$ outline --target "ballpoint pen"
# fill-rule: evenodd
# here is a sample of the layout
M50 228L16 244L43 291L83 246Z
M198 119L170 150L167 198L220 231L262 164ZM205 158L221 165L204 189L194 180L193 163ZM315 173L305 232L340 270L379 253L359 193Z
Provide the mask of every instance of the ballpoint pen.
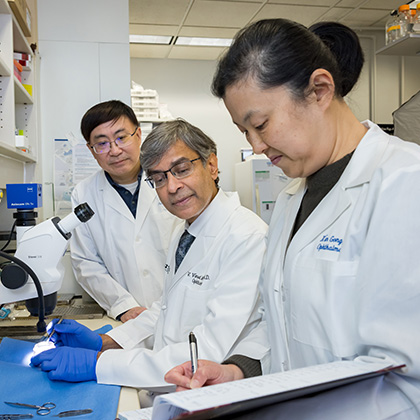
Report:
M194 375L197 369L198 365L198 350L197 341L195 336L193 332L190 332L189 337L189 343L191 360L191 364L192 374Z

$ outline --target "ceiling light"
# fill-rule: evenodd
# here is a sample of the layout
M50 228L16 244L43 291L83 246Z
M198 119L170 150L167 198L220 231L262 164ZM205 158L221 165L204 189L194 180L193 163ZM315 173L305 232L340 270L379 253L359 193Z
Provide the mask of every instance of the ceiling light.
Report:
M232 39L226 38L214 38L192 37L178 37L175 42L175 45L192 46L205 46L224 47L228 47L232 44Z
M146 35L129 35L129 41L130 43L151 44L161 44L168 45L170 44L173 37L171 36L166 36Z

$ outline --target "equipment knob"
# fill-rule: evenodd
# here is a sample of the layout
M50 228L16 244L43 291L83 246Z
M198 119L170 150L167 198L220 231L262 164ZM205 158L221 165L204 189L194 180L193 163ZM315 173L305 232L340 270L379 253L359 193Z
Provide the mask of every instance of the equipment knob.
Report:
M11 289L17 289L23 286L27 283L28 278L28 274L23 268L16 264L11 263L5 266L2 270L0 274L0 278L1 282L6 288Z

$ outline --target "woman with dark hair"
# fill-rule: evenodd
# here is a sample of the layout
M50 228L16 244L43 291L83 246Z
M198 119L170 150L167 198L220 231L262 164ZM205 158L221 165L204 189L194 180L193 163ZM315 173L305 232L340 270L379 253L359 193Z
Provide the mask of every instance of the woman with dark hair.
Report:
M370 121L359 122L343 99L357 82L363 65L363 55L357 35L350 29L338 23L323 22L308 28L284 19L258 21L239 32L225 56L220 60L212 88L216 96L222 98L234 122L252 146L255 153L263 153L288 176L295 178L278 197L268 233L268 246L260 283L263 296L266 319L253 333L267 336L271 346L271 368L265 360L253 360L252 344L257 339L251 336L239 345L235 354L221 365L202 360L193 378L189 362L174 368L165 378L183 388L192 388L270 372L277 372L340 360L383 361L407 367L398 372L334 390L311 398L283 404L281 412L276 418L341 419L418 419L420 411L420 266L418 254L420 247L420 147L388 135Z

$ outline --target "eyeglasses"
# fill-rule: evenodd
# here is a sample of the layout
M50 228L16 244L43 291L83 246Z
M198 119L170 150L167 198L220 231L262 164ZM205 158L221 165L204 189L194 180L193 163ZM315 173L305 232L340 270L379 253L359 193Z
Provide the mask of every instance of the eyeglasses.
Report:
M89 145L94 151L97 155L98 154L108 153L111 148L111 144L113 143L120 148L124 148L128 146L132 143L134 134L138 131L138 127L136 127L135 131L131 134L119 137L113 141L107 141L99 142L93 145Z
M169 172L177 179L182 179L188 177L192 173L194 168L193 163L194 162L201 159L200 157L179 163L173 166L169 170L154 173L145 179L148 184L151 188L155 188L157 189L162 187L167 184L168 175L166 174Z

